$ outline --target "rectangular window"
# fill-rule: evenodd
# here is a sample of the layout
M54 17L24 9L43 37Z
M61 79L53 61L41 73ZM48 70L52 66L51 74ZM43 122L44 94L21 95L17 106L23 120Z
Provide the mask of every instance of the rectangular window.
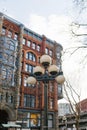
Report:
M2 75L3 79L6 79L6 75L7 77L6 72L7 74L5 67L2 71Z
M53 51L51 50L49 50L49 55L52 56L53 55Z
M12 38L10 37L12 37L12 32L10 31L8 31L8 37Z
M2 34L5 35L6 29L4 28L2 28Z
M8 59L9 64L12 64L13 66L14 62L14 56L10 55L12 56L9 56L9 61Z
M50 102L50 109L53 109L54 103L54 101L51 97Z
M31 95L26 95L28 94L24 95L24 107L29 107L34 108L35 106L35 96Z
M5 53L4 52L3 59L5 63L7 63L9 59L9 55Z
M26 43L26 39L23 38L23 43L21 44L25 45Z
M34 66L27 64L25 66L25 71L32 73L33 71Z
M32 43L32 49L35 49L36 45L35 43Z
M40 52L40 45L37 45L37 51Z
M18 36L17 34L14 34L14 40L17 40Z
M7 91L5 97L6 95L6 99L5 99L7 103L8 101L8 94Z
M45 52L47 55L49 50L47 49L49 48L45 48Z
M27 46L30 47L31 43L32 42L28 40L27 42Z
M30 127L35 127L40 126L40 121L41 119L40 114L32 113L30 115Z
M51 128L53 127L53 116L54 115L50 114L48 116L48 127L52 127Z

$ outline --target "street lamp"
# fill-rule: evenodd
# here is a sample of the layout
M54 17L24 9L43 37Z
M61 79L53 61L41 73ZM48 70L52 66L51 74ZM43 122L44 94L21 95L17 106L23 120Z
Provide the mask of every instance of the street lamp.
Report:
M27 80L28 85L29 84L33 84L32 85L36 83L38 81L42 81L44 84L44 129L48 130L48 85L49 81L55 80L57 83L62 83L66 80L65 79L63 75L63 74L62 70L61 73L56 65L52 65L52 60L50 56L48 55L42 55L40 59L41 66L36 66L33 71L33 74L30 74L30 75Z

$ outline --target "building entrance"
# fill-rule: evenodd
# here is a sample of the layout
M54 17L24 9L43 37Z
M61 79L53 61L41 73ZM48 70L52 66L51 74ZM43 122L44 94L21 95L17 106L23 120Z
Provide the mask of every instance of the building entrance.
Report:
M0 110L0 130L3 130L3 128L2 125L2 124L6 124L8 122L9 116L8 118L8 113L4 110ZM7 130L6 127L4 130Z

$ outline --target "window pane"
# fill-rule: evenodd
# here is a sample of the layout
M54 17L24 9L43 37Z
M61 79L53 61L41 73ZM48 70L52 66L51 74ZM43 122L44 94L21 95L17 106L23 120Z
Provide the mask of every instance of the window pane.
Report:
M51 99L50 100L50 109L53 109L54 104L53 106L54 102L53 101L55 100Z
M41 118L40 115L41 114L35 114L37 113L33 114L35 113L31 113L30 118L30 126L33 127L31 126L35 127L40 126L40 119L41 121L40 117Z
M48 54L48 48L45 48L45 53Z
M32 43L32 49L35 49L36 44L34 43Z
M53 125L53 115L51 114L49 115L48 116L48 127L51 127L52 129Z
M2 28L2 34L5 35L6 29L4 28Z
M5 67L2 71L2 75L3 79L6 79L6 71Z
M29 60L32 60L33 58L33 54L31 53L29 53Z
M27 41L27 46L30 47L31 41Z
M8 31L8 37L12 37L12 32L10 31Z
M15 41L16 39L17 41L18 36L16 33L14 36Z
M9 40L8 40L6 44L5 42L5 47L8 49L13 50L11 51L15 50L15 43L13 41Z
M24 95L24 106L27 107L33 107L34 109L35 105L35 96L31 95L26 95L28 94Z
M49 53L50 56L54 55L53 54L52 50L50 50Z
M53 121L52 120L48 120L48 127L51 127L52 129L53 125Z
M14 43L10 41L9 48L11 50L15 50L15 44Z
M23 40L22 44L25 45L26 41L27 40L23 38Z
M26 53L26 59L28 59L28 53Z
M27 84L27 80L25 76L24 78L24 86L28 85Z
M33 53L29 52L27 52L26 55L26 59L28 59L35 62L36 61L36 57Z
M40 52L40 45L37 45L37 51Z

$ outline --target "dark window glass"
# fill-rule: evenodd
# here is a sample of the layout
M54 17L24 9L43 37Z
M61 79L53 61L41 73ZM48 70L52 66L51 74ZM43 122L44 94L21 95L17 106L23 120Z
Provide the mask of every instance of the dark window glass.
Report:
M26 95L28 94L24 95L24 107L33 107L34 109L35 105L35 96L31 95Z
M0 58L2 58L2 53L0 51Z

